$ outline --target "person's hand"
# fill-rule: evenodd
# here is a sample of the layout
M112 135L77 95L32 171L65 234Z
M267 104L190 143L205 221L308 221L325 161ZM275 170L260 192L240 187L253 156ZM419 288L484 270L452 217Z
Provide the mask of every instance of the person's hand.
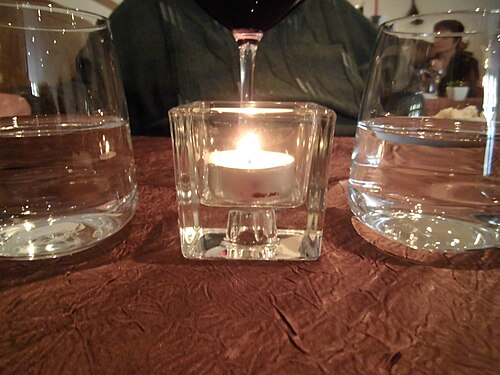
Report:
M31 108L27 100L21 96L13 94L0 93L0 117L26 116L31 114Z
M429 68L434 71L439 72L437 71L442 71L444 68L444 62L441 60L437 58L433 59L432 59L429 64Z

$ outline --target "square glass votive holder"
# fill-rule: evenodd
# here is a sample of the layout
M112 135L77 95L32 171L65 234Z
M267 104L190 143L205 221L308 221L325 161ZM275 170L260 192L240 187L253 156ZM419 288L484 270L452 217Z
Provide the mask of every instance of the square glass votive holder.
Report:
M329 165L336 116L333 111L313 103L259 102L216 102L202 101L175 107L169 111L173 148L181 247L182 253L186 258L208 259L299 260L314 260L320 256L322 239Z

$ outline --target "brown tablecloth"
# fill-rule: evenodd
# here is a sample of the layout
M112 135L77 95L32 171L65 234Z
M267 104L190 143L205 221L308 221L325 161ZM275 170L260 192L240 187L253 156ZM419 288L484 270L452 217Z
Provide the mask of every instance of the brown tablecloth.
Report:
M332 162L323 254L318 262L295 262L194 261L183 259L180 252L170 138L134 138L134 149L137 162L140 200L135 218L121 233L98 247L62 259L27 262L0 260L0 374L399 374L499 374L500 367L500 263L496 252L478 253L468 258L445 258L439 262L412 262L382 252L354 229L346 199L345 185L353 139L336 138Z

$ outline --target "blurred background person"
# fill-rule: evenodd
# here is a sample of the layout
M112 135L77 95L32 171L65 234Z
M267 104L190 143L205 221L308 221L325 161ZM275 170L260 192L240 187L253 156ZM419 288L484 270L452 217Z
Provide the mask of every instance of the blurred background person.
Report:
M479 96L481 92L479 82L479 71L478 62L471 52L466 51L467 44L459 36L445 35L436 37L432 48L434 53L432 58L429 63L429 70L435 73L438 80L436 83L438 96L446 96L446 88L450 83L457 84L459 82L469 87L469 91L468 96ZM447 19L439 22L434 25L434 32L439 34L456 33L460 33L464 31L464 25L457 20Z

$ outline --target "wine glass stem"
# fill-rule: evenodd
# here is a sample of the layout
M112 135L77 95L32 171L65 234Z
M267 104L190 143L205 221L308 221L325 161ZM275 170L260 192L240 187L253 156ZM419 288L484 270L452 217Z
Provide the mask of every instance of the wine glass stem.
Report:
M258 44L262 37L263 33L259 31L234 30L233 35L238 44L240 64L240 95L241 101L249 101L253 100L253 86L254 78L255 60Z
M240 90L240 95L241 101L249 101L253 100L253 83L254 79L255 59L257 48L257 43L254 41L246 41L238 45L239 50L240 66L240 81L241 85Z

